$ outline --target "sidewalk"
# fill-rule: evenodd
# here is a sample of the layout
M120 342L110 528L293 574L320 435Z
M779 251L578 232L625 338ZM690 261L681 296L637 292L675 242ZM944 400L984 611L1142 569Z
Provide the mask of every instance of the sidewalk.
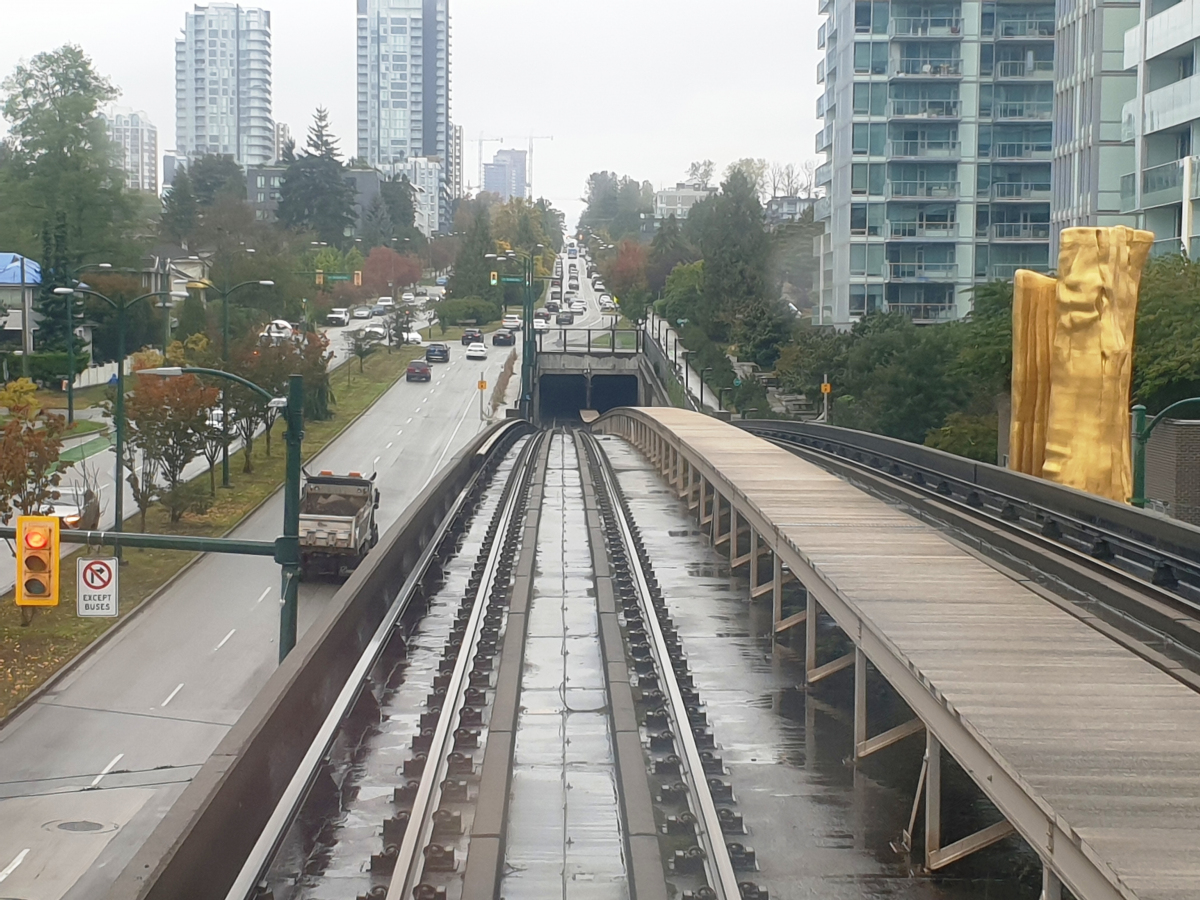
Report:
M686 387L688 395L702 411L718 411L720 407L717 395L704 383L698 371L688 363L684 372L683 353L687 352L678 335L666 320L652 312L644 325L647 334L661 349L668 360L680 360L674 367L681 386Z

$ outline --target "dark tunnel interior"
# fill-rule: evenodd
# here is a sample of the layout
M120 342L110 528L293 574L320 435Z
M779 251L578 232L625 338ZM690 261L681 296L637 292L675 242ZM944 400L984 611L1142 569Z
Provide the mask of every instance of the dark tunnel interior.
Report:
M591 378L591 396L589 405L587 378L583 375L574 374L552 375L542 374L539 379L539 417L544 424L554 420L578 420L581 410L590 408L602 413L621 406L637 406L639 397L639 377L631 374L604 375L594 374Z

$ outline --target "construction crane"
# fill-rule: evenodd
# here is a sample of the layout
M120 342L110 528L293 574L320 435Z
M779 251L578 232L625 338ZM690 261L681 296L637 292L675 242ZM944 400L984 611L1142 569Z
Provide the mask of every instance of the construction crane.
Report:
M527 136L528 146L526 181L526 195L532 202L533 196L533 176L535 140L554 140L553 136L531 136ZM502 137L485 137L482 133L478 139L479 159L479 173L478 190L482 192L484 183L484 159L483 148L485 143L505 143L506 139Z

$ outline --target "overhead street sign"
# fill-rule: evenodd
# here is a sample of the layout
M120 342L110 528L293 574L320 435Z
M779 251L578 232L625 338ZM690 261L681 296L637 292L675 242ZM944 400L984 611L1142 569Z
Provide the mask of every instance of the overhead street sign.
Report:
M81 617L116 617L118 613L118 559L78 558L77 563L77 615Z
M505 275L500 278L500 282L507 284L524 284L526 279L522 276L515 276Z

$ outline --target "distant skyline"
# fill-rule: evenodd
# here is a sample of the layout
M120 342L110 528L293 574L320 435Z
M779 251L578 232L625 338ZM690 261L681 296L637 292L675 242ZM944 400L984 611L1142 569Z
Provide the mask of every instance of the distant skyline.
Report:
M606 169L664 186L682 179L690 160L712 158L720 172L732 160L748 156L795 164L814 157L817 46L817 6L789 0L750 0L735 7L712 0L605 0L603 4L564 3L559 0L449 0L452 23L452 119L464 127L466 179L474 186L479 176L479 135L508 139L483 145L486 160L499 148L528 149L528 134L555 136L535 144L534 191L565 211L570 227L577 221L589 173ZM123 92L117 103L146 111L160 133L160 154L174 133L174 42L195 3L178 0L54 0L50 15L45 5L21 4L5 10L6 41L0 49L0 74L7 77L20 60L69 42L78 44ZM273 113L301 145L316 106L327 107L343 152L352 156L356 146L356 0L278 0L252 4L272 11Z

